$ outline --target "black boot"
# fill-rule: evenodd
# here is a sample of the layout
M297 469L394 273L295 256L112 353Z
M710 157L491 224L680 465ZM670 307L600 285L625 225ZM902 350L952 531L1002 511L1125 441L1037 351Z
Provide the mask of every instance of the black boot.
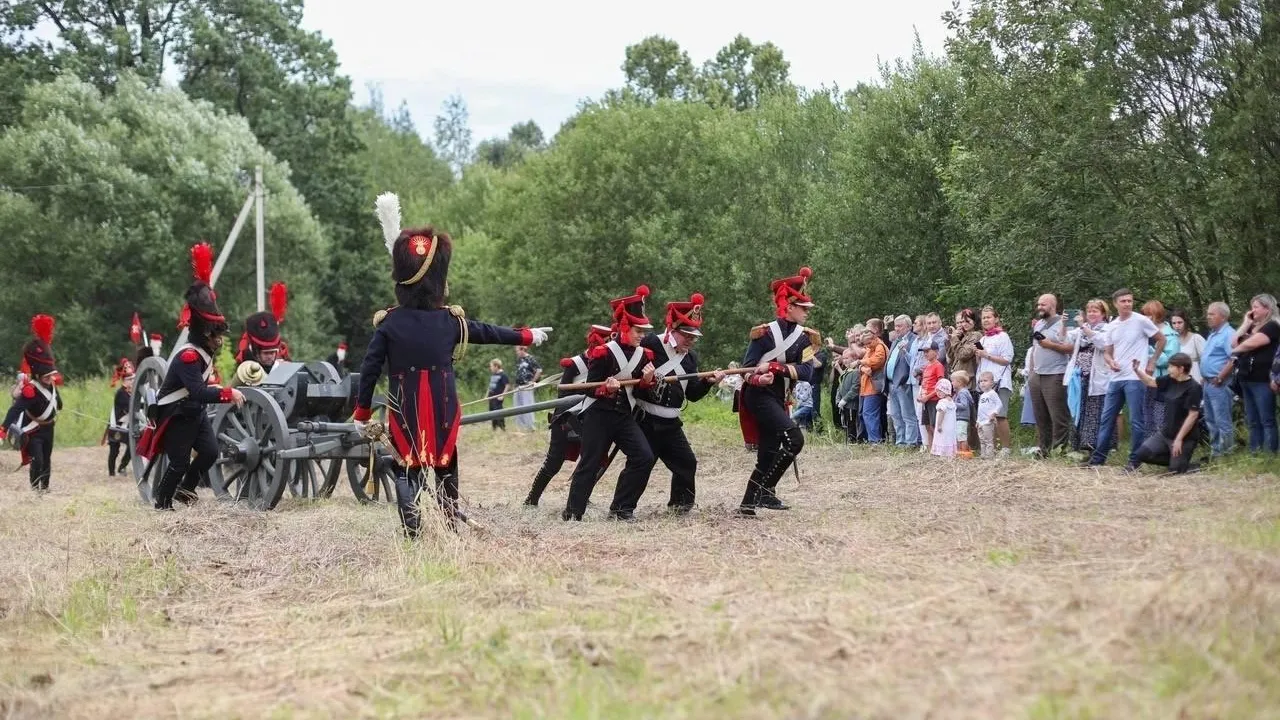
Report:
M436 491L437 501L445 518L447 527L457 533L457 523L461 515L458 505L459 491L457 472L450 470L437 470L436 479Z
M544 463L533 480L531 488L523 504L527 506L536 507L540 500L541 496L549 484L555 473L548 473Z
M760 507L773 510L789 510L790 506L781 501L777 496L774 488L770 487L766 487L762 489L759 504Z
M774 510L786 510L791 509L776 496L776 487L784 473L794 460L795 456L784 446L777 451L769 468L765 473L761 481L762 486L758 502L759 507Z
M160 480L153 488L153 498L155 510L173 510L173 500L186 469L175 469L171 464Z
M748 481L742 502L736 512L737 515L745 517L752 517L756 516L756 508L759 504L762 490L763 489L760 481L761 473L754 469Z
M395 485L397 496L397 506L405 536L411 539L416 539L420 535L421 515L421 508L418 502L418 495L421 489L421 473L416 470L411 471L402 469L396 474Z
M636 520L634 512L626 510L610 510L608 517L609 520L614 520L626 522L635 522Z

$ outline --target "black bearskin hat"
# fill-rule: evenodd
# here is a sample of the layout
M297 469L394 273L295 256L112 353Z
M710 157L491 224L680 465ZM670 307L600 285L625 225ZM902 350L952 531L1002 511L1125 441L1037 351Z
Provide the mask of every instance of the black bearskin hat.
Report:
M384 193L377 198L376 211L382 227L384 242L392 257L392 276L395 281L395 292L398 304L404 307L423 309L443 308L447 294L447 278L452 248L450 236L429 226L415 229L400 229L399 198L392 193Z
M30 377L39 378L56 371L55 357L51 346L55 323L53 317L39 313L31 319L31 330L34 336L23 348L23 363Z
M192 247L191 254L194 281L186 293L186 302L179 321L179 327L188 327L193 344L203 345L205 340L213 336L227 333L229 328L225 318L217 305L217 296L210 284L213 262L213 250L207 243L201 243Z

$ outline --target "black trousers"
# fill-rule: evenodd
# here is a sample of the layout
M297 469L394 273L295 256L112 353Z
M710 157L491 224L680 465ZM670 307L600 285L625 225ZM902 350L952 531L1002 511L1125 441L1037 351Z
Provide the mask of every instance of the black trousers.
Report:
M655 459L646 471L649 476L659 459L672 474L669 507L689 507L695 503L695 480L697 468L697 460L684 432L680 418L668 419L647 415L638 423ZM634 505L624 509L635 510Z
M772 494L782 476L791 465L804 446L804 434L786 411L783 401L771 393L753 390L744 393L743 401L754 416L758 430L757 461L744 496L743 505L750 508L758 505L761 494Z
M430 468L415 467L413 468L399 468L396 476L397 508L405 535L410 538L419 537L421 530L422 507L418 500ZM447 468L435 468L436 481L435 494L436 500L443 513L447 527L455 531L458 512L459 488L457 453L456 452Z
M606 409L589 408L583 415L581 437L581 454L572 478L566 509L569 516L575 519L581 519L595 485L599 480L601 466L611 445L616 445L626 458L626 463L620 475L611 507L611 512L634 509L644 491L654 460L647 441L633 416Z
M163 438L164 451L168 460L168 468L154 490L153 497L156 509L171 509L173 500L181 489L181 499L188 502L196 499L195 490L201 478L212 466L217 459L218 449L211 422L201 408L195 416L179 415L170 420ZM196 454L192 460L192 451Z
M1188 471L1192 460L1192 456L1197 448L1199 441L1199 433L1193 429L1183 441L1181 454L1177 457L1173 457L1171 453L1171 440L1165 437L1159 432L1147 438L1138 449L1137 456L1137 464L1150 464L1167 466L1172 473L1184 473Z
M571 420L567 417L554 419L550 424L550 441L546 455L542 464L534 479L525 503L529 505L537 505L543 493L550 482L562 467L566 459L566 453L571 442L570 434L571 428L570 424Z
M108 445L109 449L108 462L108 475L113 476L118 473L124 473L131 459L131 455L126 433L115 431L108 431ZM117 461L121 447L123 447L123 457Z
M48 490L51 473L51 457L54 441L54 424L38 427L27 436L27 452L30 459L29 470L29 482L32 489L39 490Z
M504 400L503 398L495 398L488 401L488 409L491 411L499 410L503 408ZM505 418L497 418L490 421L492 429L500 429L505 430Z

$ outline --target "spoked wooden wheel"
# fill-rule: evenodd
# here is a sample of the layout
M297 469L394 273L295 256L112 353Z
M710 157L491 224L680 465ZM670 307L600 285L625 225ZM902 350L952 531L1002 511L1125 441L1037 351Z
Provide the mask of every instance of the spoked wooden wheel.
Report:
M288 484L288 489L292 497L309 498L326 498L331 497L343 467L342 460L324 458L310 458L292 462L293 471Z
M277 454L291 447L292 437L280 407L270 395L256 387L239 388L245 397L245 404L238 409L233 405L221 406L214 421L214 430L219 449L219 457L209 474L211 487L218 498L245 502L255 509L269 510L274 508L282 496L289 479L295 474L294 461L281 459Z
M147 462L138 456L137 445L148 423L148 409L157 401L159 391L167 370L167 361L163 358L153 356L143 360L136 370L134 390L131 396L128 421L129 435L129 447L131 455L131 467L141 501L149 504L153 502L152 486L160 481L167 469L167 459L162 455L156 458L149 474L146 473Z
M348 479L354 495L361 503L396 502L395 481L397 469L387 453L379 452L374 460L374 477L370 479L369 458L345 460Z

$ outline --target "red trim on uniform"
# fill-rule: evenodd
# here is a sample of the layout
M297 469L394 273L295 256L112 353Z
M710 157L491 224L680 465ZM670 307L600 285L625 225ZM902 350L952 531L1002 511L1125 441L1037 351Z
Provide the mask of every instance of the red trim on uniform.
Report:
M651 379L647 380L642 376L638 382L637 387L642 389L646 389L654 387L657 383L656 377Z
M609 390L607 386L603 385L599 385L594 392L594 395L599 398L604 398L613 397L614 393Z
M768 366L768 372L775 374L783 374L788 372L785 365L776 361L771 361Z
M259 349L273 349L279 347L282 339L280 335L277 335L274 340L264 340L251 334L246 333L249 338L249 342L254 345Z
M529 328L520 328L521 340L520 345L528 346L533 344L534 340L532 332Z
M370 407L357 407L353 415L354 420L361 422L366 422L371 419L372 411Z
M404 419L393 413L392 420L389 427L392 443L396 448L402 459L404 459L406 468L412 468L417 466L418 462L412 446L408 441L401 426Z
M200 356L194 349L188 348L180 354L179 358L182 362L190 364L195 363L200 359Z
M436 435L435 413L433 393L430 384L430 374L422 371L419 375L419 389L417 426L420 438L425 434L425 441L422 450L425 454L425 458L419 457L421 464L425 465L436 466L439 456L438 439Z
M745 444L756 445L759 441L759 430L757 421L739 393L738 402L738 411L740 428Z
M148 462L162 449L163 438L173 417L166 418L157 426L147 425L137 443L137 456Z
M229 387L222 387L219 391L219 403L230 403L233 399L233 388Z

